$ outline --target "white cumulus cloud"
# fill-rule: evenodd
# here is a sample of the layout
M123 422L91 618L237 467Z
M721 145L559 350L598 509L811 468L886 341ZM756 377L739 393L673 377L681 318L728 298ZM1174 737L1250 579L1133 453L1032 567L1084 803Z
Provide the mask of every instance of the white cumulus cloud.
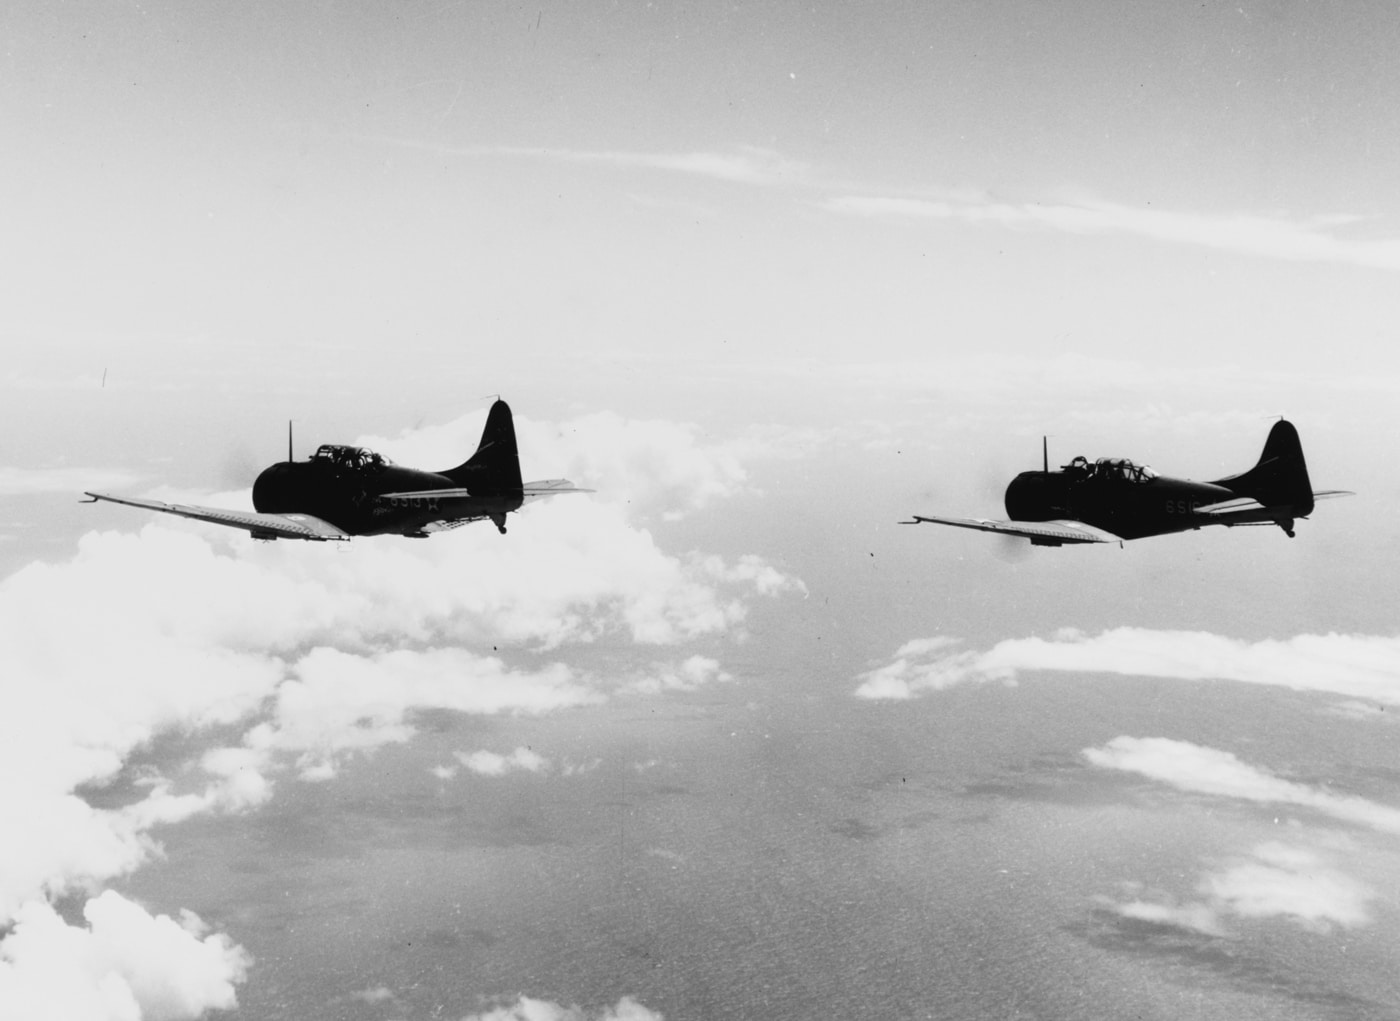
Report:
M1244 762L1229 752L1171 739L1118 736L1103 747L1086 749L1083 753L1090 763L1105 768L1137 773L1183 790L1264 803L1303 807L1344 822L1365 826L1382 832L1400 834L1400 810L1357 796L1340 794L1285 779Z
M623 686L622 690L634 693L651 694L663 691L693 691L710 684L732 680L732 676L721 668L719 662L711 658L695 655L678 664L656 663L641 676Z
M1179 902L1163 893L1144 897L1138 884L1128 884L1132 895L1126 900L1099 899L1111 910L1124 917L1175 926L1213 936L1228 936L1227 920L1231 918L1256 920L1280 918L1311 931L1326 931L1335 926L1353 929L1371 922L1370 904L1375 898L1375 891L1335 868L1311 850L1272 841L1257 845L1250 853L1200 877L1196 890L1201 899Z
M522 745L507 755L484 750L469 753L459 752L454 753L454 757L471 772L486 776L501 776L512 771L542 772L548 768L549 760Z
M462 1021L664 1021L664 1015L648 1008L630 996L624 996L616 1005L592 1011L574 1005L566 1006L553 1002L522 996L512 1004L500 1006L485 1012L463 1016Z
M40 1021L172 1021L197 1018L212 1009L231 1009L236 1006L235 984L242 981L251 960L245 952L220 934L208 934L201 920L186 911L178 922L165 915L154 916L110 890L88 901L83 911L87 927L68 925L46 901L28 901L13 915L13 928L0 945L0 1017Z

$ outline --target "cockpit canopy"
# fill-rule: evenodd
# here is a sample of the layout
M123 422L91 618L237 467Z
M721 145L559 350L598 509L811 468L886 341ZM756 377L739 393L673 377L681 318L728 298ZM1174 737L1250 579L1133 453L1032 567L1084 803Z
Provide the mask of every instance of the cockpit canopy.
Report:
M1144 483L1158 477L1154 469L1145 465L1139 465L1126 458L1101 458L1091 464L1083 456L1074 458L1072 462L1064 467L1066 472L1084 478L1121 480L1136 483Z
M1100 477L1117 478L1136 483L1143 483L1157 477L1157 473L1150 467L1145 465L1139 465L1126 458L1101 458L1095 464L1095 474Z
M388 459L377 453L360 447L331 444L322 444L310 458L313 463L327 464L339 470L360 471L372 471L380 469L391 463Z

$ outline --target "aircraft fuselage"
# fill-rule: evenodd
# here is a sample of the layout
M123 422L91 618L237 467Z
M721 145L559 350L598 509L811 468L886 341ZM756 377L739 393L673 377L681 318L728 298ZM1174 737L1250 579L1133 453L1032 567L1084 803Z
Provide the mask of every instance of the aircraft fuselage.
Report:
M1026 471L1015 477L1006 490L1005 503L1008 516L1014 520L1029 521L1077 520L1101 529L1127 540L1200 528L1217 521L1196 513L1197 509L1233 498L1238 494L1222 485L1160 476L1145 479L1113 478L1076 478L1067 472Z
M350 534L360 536L387 534L423 535L425 527L448 516L456 518L491 518L498 521L521 506L522 499L517 493L488 496L463 496L461 484L442 474L387 464L373 468L350 469L330 464L311 462L280 462L265 469L254 482L252 497L257 512L310 514L333 524ZM452 490L454 495L434 498L431 492ZM388 496L397 493L413 493L411 497Z

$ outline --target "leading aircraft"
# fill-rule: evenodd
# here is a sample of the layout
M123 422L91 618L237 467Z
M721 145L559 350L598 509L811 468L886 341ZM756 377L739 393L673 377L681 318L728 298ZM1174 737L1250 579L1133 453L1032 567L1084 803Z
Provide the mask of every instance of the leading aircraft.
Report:
M1309 516L1317 499L1350 495L1346 490L1313 491L1297 431L1287 420L1279 420L1271 429L1258 463L1247 471L1211 482L1170 478L1124 458L1101 458L1094 462L1078 456L1055 472L1049 469L1048 452L1043 452L1043 470L1022 472L1010 482L1004 498L1009 521L917 515L901 524L934 523L1024 537L1036 546L1115 542L1196 529L1209 525L1276 525L1293 538L1295 520Z
M88 502L109 501L242 529L257 539L347 540L352 537L389 534L420 538L477 520L490 519L503 535L506 531L506 515L532 500L569 492L590 492L562 479L522 483L512 412L504 401L498 400L491 406L478 449L467 461L454 468L434 473L400 466L362 447L328 444L320 446L308 461L293 461L289 434L288 460L268 467L254 481L252 497L256 513L162 502L87 492Z

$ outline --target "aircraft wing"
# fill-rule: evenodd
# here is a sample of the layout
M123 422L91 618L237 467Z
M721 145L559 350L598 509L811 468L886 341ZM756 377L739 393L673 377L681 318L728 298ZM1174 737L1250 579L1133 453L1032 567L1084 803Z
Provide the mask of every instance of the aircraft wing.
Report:
M270 514L179 504L170 504L153 500L119 497L93 492L85 492L92 502L102 500L156 511L246 530L255 538L283 538L315 541L348 540L351 536L339 528L321 519L306 514Z
M1124 541L1121 537L1082 522L1067 520L1059 520L1039 522L958 518L915 515L912 521L900 522L904 524L935 523L1028 538L1035 545L1049 545L1120 542Z

